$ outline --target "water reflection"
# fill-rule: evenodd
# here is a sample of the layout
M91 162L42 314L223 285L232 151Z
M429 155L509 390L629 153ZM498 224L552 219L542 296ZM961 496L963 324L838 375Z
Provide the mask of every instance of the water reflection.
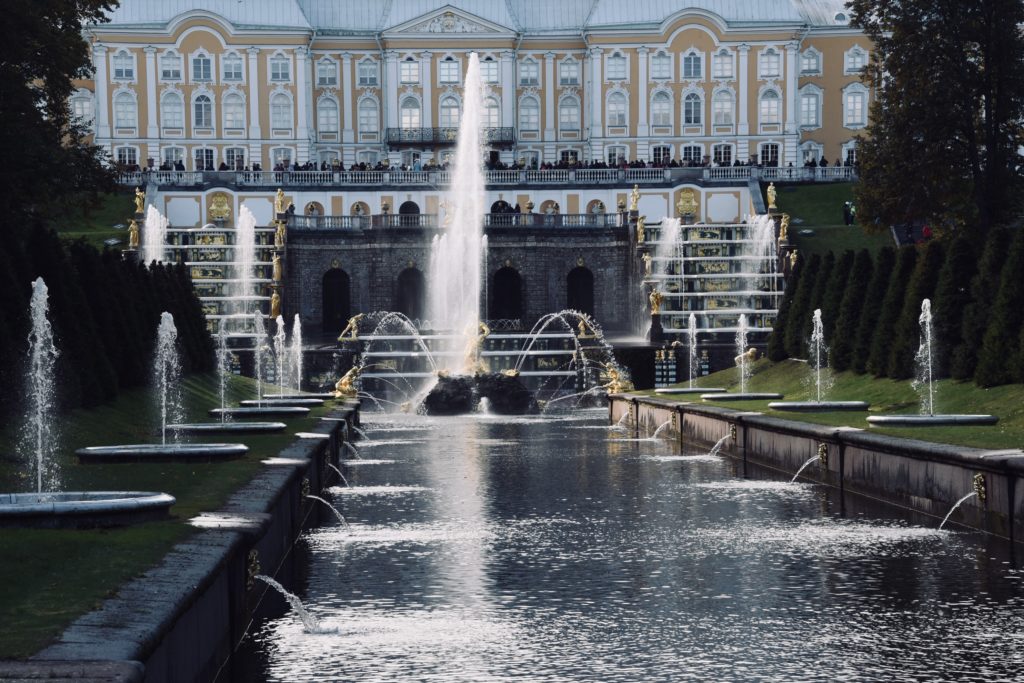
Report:
M610 441L617 433L599 428L604 411L566 419L523 418L510 422L469 417L427 421L409 416L367 419L369 436L391 442L374 453L387 459L346 469L353 489L339 489L332 498L353 527L329 526L308 534L309 579L297 592L321 620L340 629L336 635L307 635L295 615L285 614L258 624L235 669L237 679L371 681L557 681L804 680L959 679L1012 680L1022 671L1021 577L1003 544L981 536L935 530L936 520L911 516L863 499L848 497L843 507L832 489L771 479L738 479L732 459L679 454L672 443Z

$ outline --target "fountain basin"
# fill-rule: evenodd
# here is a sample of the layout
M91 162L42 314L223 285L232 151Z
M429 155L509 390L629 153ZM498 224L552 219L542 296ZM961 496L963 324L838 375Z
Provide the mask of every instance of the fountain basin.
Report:
M331 392L315 393L309 392L302 392L304 393L288 394L264 394L262 399L272 401L276 399L309 399L332 400L336 398L335 394Z
M211 422L207 423L188 423L168 425L168 428L180 433L188 434L201 433L235 433L233 434L276 432L282 431L286 428L286 424L282 422Z
M768 404L769 408L775 410L801 412L854 411L863 411L868 410L869 406L868 402L858 401L786 401L782 402L772 402Z
M782 399L785 395L777 393L749 393L728 393L722 392L720 393L705 393L700 396L702 400L717 401L732 401L755 400L765 400Z
M222 409L211 409L208 414L212 417L218 417L225 415L232 417L263 416L287 416L294 417L307 415L311 410L307 407L281 406L265 406L261 407L245 407Z
M140 444L90 447L78 449L76 453L81 463L140 462L157 462L206 461L240 457L246 454L249 449L245 444Z
M703 387L688 387L682 388L666 387L664 388L658 388L654 390L654 394L664 395L687 394L716 393L723 393L727 390L723 388Z
M939 414L937 415L899 415L869 416L867 420L869 424L881 426L904 426L908 427L954 425L966 426L973 425L992 425L998 422L998 416L982 414Z
M289 398L265 398L261 401L253 400L244 400L239 402L239 406L248 407L311 407L322 406L324 403L324 399L304 397L295 397Z
M119 526L166 518L170 508L177 500L167 493L120 491L116 492L76 492L0 494L0 528L85 528Z

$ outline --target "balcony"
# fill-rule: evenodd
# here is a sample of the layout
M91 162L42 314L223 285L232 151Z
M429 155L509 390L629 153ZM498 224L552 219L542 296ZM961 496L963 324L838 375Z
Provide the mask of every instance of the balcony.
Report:
M288 229L298 231L325 231L408 229L445 229L445 225L439 225L437 214L378 214L369 216L340 215L332 216L308 216L294 215L289 218ZM496 228L587 229L607 229L625 226L624 215L616 213L596 214L576 214L502 213L498 214L484 214L484 228Z
M428 147L456 145L458 136L458 128L387 128L385 132L385 142L390 148ZM515 127L498 127L496 128L483 128L482 133L482 143L494 147L512 147L516 142Z

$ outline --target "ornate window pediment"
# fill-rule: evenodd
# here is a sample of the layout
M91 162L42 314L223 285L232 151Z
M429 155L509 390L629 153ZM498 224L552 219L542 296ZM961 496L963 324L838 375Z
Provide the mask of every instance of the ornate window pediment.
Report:
M421 16L387 30L389 34L513 34L512 30L507 27L499 25L467 12L449 6Z

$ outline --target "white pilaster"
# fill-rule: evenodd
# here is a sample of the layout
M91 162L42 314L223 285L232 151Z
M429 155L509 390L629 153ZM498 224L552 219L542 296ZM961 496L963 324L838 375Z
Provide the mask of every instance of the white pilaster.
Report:
M589 50L590 73L590 81L589 85L590 93L590 139L593 146L594 140L603 137L603 100L602 49L596 47Z
M258 141L262 138L260 122L260 115L259 104L261 100L259 93L258 64L260 50L256 47L251 47L247 49L248 57L248 67L247 71L248 87L249 121L248 129L250 141ZM256 154L257 146L250 143L250 155L254 159L258 158Z
M648 58L649 48L642 46L637 50L638 68L637 104L638 118L637 137L647 137L649 134L648 95ZM646 158L646 155L641 156L638 149L638 158Z
M108 91L108 76L107 47L97 43L93 48L95 71L95 91L96 135L97 139L109 138L111 134L109 122L110 102Z
M554 142L556 135L556 117L555 70L554 66L555 54L547 51L544 56L544 76L544 134L543 139L547 142Z
M797 134L797 94L798 90L797 77L797 61L798 43L791 42L786 45L785 103L786 101L785 134ZM793 161L796 166L795 159L791 159L787 161Z
M422 126L425 128L433 128L433 112L432 75L432 52L426 51L420 55L421 61L422 96L423 100L422 105Z
M156 48L153 46L148 46L142 49L145 53L146 71L146 84L147 130L146 137L152 140L158 137L157 112L156 64Z
M737 134L743 136L749 135L748 111L749 107L748 97L749 87L748 83L749 73L749 56L750 46L746 44L741 44L738 48L739 73L738 80L737 123ZM745 160L746 157L741 157Z
M343 88L342 119L342 143L354 143L354 137L353 87L352 58L351 53L346 52L341 54L342 60L342 82Z
M511 127L515 125L514 106L516 95L515 71L514 67L515 61L515 53L511 51L505 51L501 53L501 62L500 83L502 88L501 99L501 127Z
M295 96L297 103L297 161L302 164L309 160L309 125L308 118L310 109L307 105L307 98L311 98L312 92L307 86L307 73L309 68L308 51L304 46L298 46L295 51L296 61Z
M398 67L398 54L394 51L388 51L384 53L385 60L384 81L382 85L384 96L386 123L386 128L397 128L399 124L398 95L399 82Z

